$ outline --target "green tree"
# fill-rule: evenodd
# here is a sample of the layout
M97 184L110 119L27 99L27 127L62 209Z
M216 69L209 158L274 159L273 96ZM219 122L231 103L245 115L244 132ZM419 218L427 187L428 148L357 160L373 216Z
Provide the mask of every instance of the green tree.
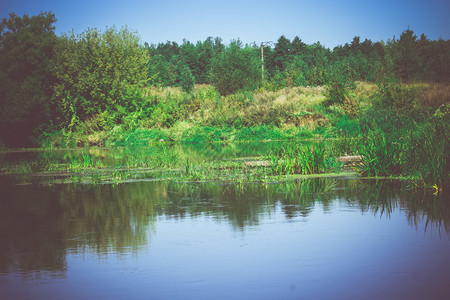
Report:
M89 29L79 35L72 34L63 36L57 48L58 52L57 58L54 68L58 81L54 89L55 95L62 119L63 125L76 125L78 121L83 121L105 111L114 113L123 111L131 105L127 96L129 89L135 86L142 86L147 83L149 58L148 52L140 45L140 41L137 35L125 27L120 30L113 27L106 29L103 33L95 29ZM117 119L120 121L120 112Z
M198 83L209 83L209 77L211 61L214 50L214 42L212 37L208 37L203 43L199 42L197 44L199 55L199 63L198 61L199 68L198 72L199 74L197 80Z
M394 55L395 71L398 76L404 81L408 81L414 78L418 69L419 64L420 60L419 57L419 53L417 43L417 37L411 29L406 29L401 35L394 48Z
M433 41L428 49L430 63L430 67L434 74L434 80L439 81L446 81L450 79L450 40L444 41L446 40L440 39L437 41Z
M274 61L275 67L279 69L280 71L284 71L284 70L289 63L290 62L291 54L290 55L291 47L291 43L289 39L287 39L283 34L278 40L275 47L274 52Z
M293 57L292 61L287 67L285 72L286 76L286 82L288 86L306 86L307 82L304 75L307 71L307 65L303 60L301 55L300 55Z
M306 45L297 35L293 40L291 44L291 53L289 53L293 56L301 55L305 50L305 47Z
M30 138L37 135L45 126L51 114L50 100L52 93L53 78L49 67L54 55L54 48L57 38L54 33L55 14L48 12L43 12L36 16L29 16L25 13L22 18L13 13L9 14L9 19L4 18L0 24L0 138L9 146L28 146L31 142Z
M261 68L261 63L257 53L253 48L248 47L242 48L242 43L238 40L236 41L232 41L229 46L222 51L215 53L211 63L211 72L213 85L214 85L221 95L227 95L235 92L238 90L252 88L256 87L261 77L260 66Z
M167 62L164 56L160 54L157 54L150 58L152 59L149 62L149 71L148 69L149 83L150 85L171 86L175 84L176 74L171 74L171 63Z
M318 42L311 45L305 46L305 54L301 55L302 59L308 66L304 75L308 85L312 85L316 86L320 85L324 85L328 83L330 70L330 61L329 59L330 51Z
M199 44L197 44L197 46L193 44L188 41L184 40L183 43L180 48L180 56L182 60L186 63L190 70L192 74L195 77L196 81L199 81L201 77L201 69L199 65L200 62L199 57L199 51L198 53Z
M183 89L183 91L190 93L192 90L195 84L195 78L192 73L189 67L184 61L180 60L177 64L178 76L179 76L177 84Z
M329 72L329 77L326 92L327 99L325 103L326 105L339 104L341 105L350 100L351 93L352 93L356 86L354 81L352 77L354 72L348 61L343 60L335 63L332 67Z

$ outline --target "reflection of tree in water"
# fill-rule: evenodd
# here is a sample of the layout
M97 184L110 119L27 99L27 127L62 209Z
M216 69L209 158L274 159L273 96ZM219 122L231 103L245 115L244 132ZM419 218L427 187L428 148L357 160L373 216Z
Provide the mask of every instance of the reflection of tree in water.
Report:
M341 185L345 187L341 190L345 193L345 198L349 203L357 205L364 211L371 210L374 214L385 215L389 217L392 212L397 209L406 210L409 223L417 228L418 224L425 220L425 230L435 226L441 233L441 229L450 233L450 204L448 190L436 196L424 192L420 190L414 190L404 183L400 181L390 180L341 180Z
M448 193L438 195L438 197L434 197L429 195L424 195L421 191L417 191L408 197L408 201L406 203L409 209L408 212L408 221L413 225L417 227L417 224L425 220L425 231L435 226L440 234L442 229L443 230L450 233L450 201L448 201L449 197Z
M6 183L0 186L2 191L0 218L0 271L7 271L13 269L28 271L46 270L55 275L65 272L66 264L66 254L93 251L103 255L110 253L120 254L124 253L137 252L142 246L147 244L148 229L153 226L154 217L159 205L160 196L165 193L158 188L164 185L153 186L149 189L141 185L130 189L123 185L83 186L67 185L50 188L32 185L28 186L18 186Z
M6 272L12 270L37 271L31 275L37 277L41 275L63 276L66 269L66 256L64 238L61 228L62 220L62 213L57 194L48 189L43 189L36 186L26 186L18 187L6 184L0 184L1 195L0 200L0 272Z
M124 185L110 185L84 186L71 185L63 189L60 194L60 202L64 212L64 226L65 236L70 237L66 246L73 251L84 251L88 249L93 249L102 254L127 252L139 250L142 246L147 244L147 234L149 227L153 226L154 218L161 192L157 186L145 189L142 185L131 189Z
M212 215L219 219L226 219L237 229L241 230L248 226L254 226L259 224L259 219L274 212L278 203L287 218L293 218L299 215L307 216L314 206L315 201L321 201L325 208L331 202L330 191L334 184L334 180L320 179L312 179L274 184L239 184L221 185L212 183L168 184L168 195L167 210L162 213L178 218L193 217L204 214Z
M444 200L447 195L442 195L438 198L408 191L398 182L350 179L346 180L320 178L301 180L277 184L266 184L224 185L209 183L195 183L139 182L115 185L62 185L53 187L27 186L18 186L0 179L1 196L0 201L0 273L15 269L36 274L43 270L48 271L55 276L63 276L66 268L66 254L71 253L95 252L101 255L137 253L148 243L148 236L154 229L156 217L161 216L170 219L196 218L205 216L230 223L235 230L244 230L249 226L257 226L263 218L271 217L280 207L286 219L308 216L318 202L326 212L335 201L344 201L348 204L381 216L389 216L396 209L405 209L411 224L416 225L424 220L428 228L432 225L450 232L450 202Z

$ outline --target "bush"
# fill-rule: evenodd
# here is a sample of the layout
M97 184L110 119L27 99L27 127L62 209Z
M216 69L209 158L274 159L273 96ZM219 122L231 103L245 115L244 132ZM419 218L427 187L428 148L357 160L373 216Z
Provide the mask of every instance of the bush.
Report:
M201 143L214 142L223 141L227 139L227 135L223 131L223 129L216 127L193 127L195 128L190 128L184 131L181 137L183 143Z
M57 55L53 69L58 80L54 87L54 97L59 109L60 119L65 127L69 126L74 118L84 121L106 110L114 112L117 106L125 107L127 111L132 111L129 90L130 86L143 86L148 78L148 67L149 57L147 51L139 45L139 39L135 33L130 31L125 27L119 31L112 27L102 33L94 29L90 29L79 35L64 35L60 40L56 48Z
M354 81L349 74L346 73L338 66L333 69L331 74L331 78L327 86L326 93L327 100L325 101L325 105L331 106L329 105L337 104L341 105L347 102L349 102L352 97L354 97L354 92L356 85Z
M359 123L358 120L356 120L352 119L347 116L344 116L340 118L339 119L335 125L335 130L337 131L338 135L351 136L357 136L360 131Z
M236 134L236 140L243 141L255 141L276 140L282 140L287 138L281 131L281 130L275 127L264 125L259 126L249 127L242 127Z
M121 126L116 126L112 131L108 140L108 144L116 146L138 146L147 145L150 143L162 140L168 140L168 135L162 131L157 129L148 129L140 128L130 131L124 131Z
M410 110L420 106L419 94L420 96L419 87L409 86L405 86L399 83L398 79L390 77L386 77L382 82L377 83L379 90L375 93L374 98L374 104L378 107L385 108L389 108L399 110Z

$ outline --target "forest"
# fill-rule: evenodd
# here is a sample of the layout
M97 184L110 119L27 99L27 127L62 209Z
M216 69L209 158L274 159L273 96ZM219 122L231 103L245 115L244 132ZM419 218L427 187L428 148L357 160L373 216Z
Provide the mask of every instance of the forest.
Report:
M10 14L0 24L0 148L33 147L119 146L142 145L157 141L201 142L314 138L364 138L366 148L358 150L367 154L381 144L392 153L383 174L402 174L416 170L418 164L430 160L429 167L422 177L430 177L429 183L448 182L448 157L450 77L450 40L429 40L425 34L418 35L409 27L398 36L386 41L373 41L356 36L348 43L329 49L320 43L306 44L297 36L291 40L282 35L276 42L245 44L238 39L226 43L219 37L208 37L203 41L192 42L185 40L181 44L171 41L149 44L140 40L138 33L128 28L88 29L81 34L67 33L57 37L55 30L56 15L48 11L34 16Z

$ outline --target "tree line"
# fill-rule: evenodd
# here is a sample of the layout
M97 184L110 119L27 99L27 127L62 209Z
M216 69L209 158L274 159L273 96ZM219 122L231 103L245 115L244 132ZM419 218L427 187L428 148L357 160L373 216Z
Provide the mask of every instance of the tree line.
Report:
M330 49L320 43L306 44L297 36L291 41L283 35L270 45L264 45L264 75L261 66L261 49L259 44L244 44L238 39L225 44L220 37L210 38L194 43L184 40L181 45L172 41L156 44L141 43L137 33L125 27L118 29L114 27L105 30L89 29L80 34L69 33L56 36L55 29L56 16L50 12L44 12L34 16L11 14L0 22L0 140L8 146L27 146L42 133L57 129L70 131L79 124L99 115L104 119L118 124L129 114L140 110L147 86L178 86L188 93L192 91L194 84L211 84L222 95L232 94L240 90L253 90L257 88L275 90L290 86L312 86L331 85L336 87L333 101L338 102L345 92L345 88L358 80L376 82L388 77L396 77L404 82L419 81L448 81L450 77L450 40L430 40L423 34L419 37L409 28L401 33L400 37L385 41L374 42L356 37L349 43Z

